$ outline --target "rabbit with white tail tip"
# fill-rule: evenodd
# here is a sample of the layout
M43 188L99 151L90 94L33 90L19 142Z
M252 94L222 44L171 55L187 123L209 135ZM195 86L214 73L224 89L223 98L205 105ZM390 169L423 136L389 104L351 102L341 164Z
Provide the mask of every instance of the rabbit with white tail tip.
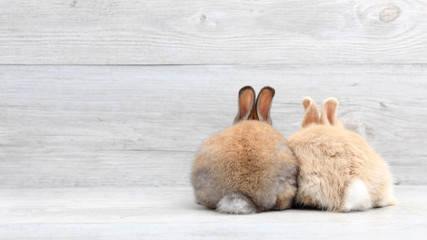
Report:
M271 126L270 108L275 92L272 87L264 87L260 92L256 100L253 87L247 86L239 90L238 101L239 105L238 112L233 125L227 129L212 136L205 141L197 153L192 169L191 178L197 203L224 213L237 214L248 214L271 210L282 210L290 207L296 193L297 164L296 159L289 147L286 139Z
M361 136L345 129L337 118L336 113L338 106L338 101L334 98L328 98L323 104L320 116L316 104L312 99L307 97L303 101L305 113L302 123L302 129L289 138L289 144L298 160L299 171L298 182L298 190L295 201L297 205L315 207L332 211L343 212L365 210L375 207L381 207L398 204L393 194L392 183L392 177L387 164L375 152Z

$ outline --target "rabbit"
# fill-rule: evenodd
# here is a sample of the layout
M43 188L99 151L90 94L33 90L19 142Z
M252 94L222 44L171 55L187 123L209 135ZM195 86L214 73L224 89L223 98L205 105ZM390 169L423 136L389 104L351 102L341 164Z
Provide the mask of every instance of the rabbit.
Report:
M296 192L296 184L297 168L296 159L288 146L287 141L282 135L271 126L270 107L276 90L270 87L264 87L260 92L256 101L254 88L247 86L238 91L238 112L233 125L225 130L212 136L205 141L196 154L191 174L191 180L194 190L196 202L209 208L223 213L234 214L249 214L272 210L282 210L290 207Z
M338 101L334 98L329 98L323 102L320 116L315 102L307 96L303 101L305 112L302 123L302 129L289 137L289 145L298 160L299 173L298 180L298 189L295 199L295 204L301 206L308 206L338 212L361 211L376 207L381 207L398 204L393 194L392 177L386 162L382 160L361 136L344 128L342 124L337 118Z

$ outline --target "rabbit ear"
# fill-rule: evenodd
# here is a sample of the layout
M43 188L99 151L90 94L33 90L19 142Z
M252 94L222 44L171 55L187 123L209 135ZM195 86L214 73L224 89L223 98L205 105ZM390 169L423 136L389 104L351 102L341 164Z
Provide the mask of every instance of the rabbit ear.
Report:
M255 103L255 93L254 89L250 86L246 86L242 88L241 88L239 92L238 99L238 104L239 104L238 108L238 112L234 121L234 123L236 123L243 120L247 120L251 114L253 107Z
M256 113L260 121L264 121L271 125L272 125L272 119L271 121L270 111L273 98L275 94L275 90L271 87L267 86L263 88L262 88L259 94L258 95L256 103Z
M321 119L321 123L326 125L337 126L341 126L341 124L337 118L336 115L338 106L338 102L336 98L335 98L332 97L325 100L322 105Z
M303 101L303 105L305 110L306 111L302 122L302 126L303 128L313 123L319 123L319 115L317 106L313 99L309 98L310 97L305 97Z

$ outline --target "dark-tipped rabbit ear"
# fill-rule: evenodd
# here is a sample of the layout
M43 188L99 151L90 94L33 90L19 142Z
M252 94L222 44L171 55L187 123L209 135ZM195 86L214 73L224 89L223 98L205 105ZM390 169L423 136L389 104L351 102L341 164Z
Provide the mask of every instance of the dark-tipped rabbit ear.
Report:
M254 89L250 86L246 86L242 88L241 88L238 95L238 112L234 121L234 123L236 123L243 120L247 120L251 114L253 107L255 103L255 93Z
M330 97L323 102L322 107L321 113L321 117L320 119L322 124L334 126L342 126L341 122L337 119L338 100L336 98Z
M264 121L271 125L272 125L272 121L271 117L270 112L271 107L273 98L275 94L275 90L271 87L267 86L263 88L262 88L259 94L258 95L256 103L256 111L258 118L260 121Z
M319 120L319 115L317 106L313 99L309 98L310 97L305 97L303 101L303 104L305 111L304 117L301 125L304 128L309 125L313 123L319 123L320 119Z

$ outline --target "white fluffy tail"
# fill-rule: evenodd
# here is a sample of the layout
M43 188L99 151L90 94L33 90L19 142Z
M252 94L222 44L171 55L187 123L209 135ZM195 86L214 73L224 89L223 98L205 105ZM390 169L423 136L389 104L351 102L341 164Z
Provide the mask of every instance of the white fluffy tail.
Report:
M223 213L234 214L252 214L257 212L257 210L256 206L249 198L244 195L240 193L232 192L233 193L229 193L222 197L218 203L217 208L218 211Z
M361 211L366 210L372 207L369 191L365 184L360 179L356 179L347 187L345 195L344 205L342 209L340 209L344 212L353 211Z

